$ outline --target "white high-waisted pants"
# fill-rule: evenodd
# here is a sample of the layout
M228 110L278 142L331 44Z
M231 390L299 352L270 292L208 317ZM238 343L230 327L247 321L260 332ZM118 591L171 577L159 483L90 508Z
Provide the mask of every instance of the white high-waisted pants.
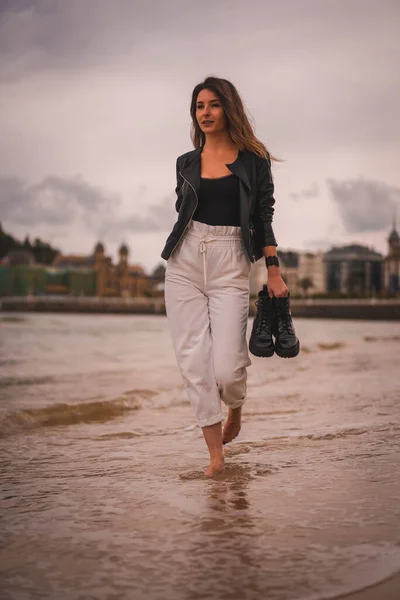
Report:
M177 247L167 262L165 278L165 304L174 350L187 394L195 413L199 427L216 424L224 419L221 408L221 399L230 409L242 406L245 400L247 385L247 366L251 365L246 339L249 305L249 279L251 263L245 252L239 226L212 226L192 220Z

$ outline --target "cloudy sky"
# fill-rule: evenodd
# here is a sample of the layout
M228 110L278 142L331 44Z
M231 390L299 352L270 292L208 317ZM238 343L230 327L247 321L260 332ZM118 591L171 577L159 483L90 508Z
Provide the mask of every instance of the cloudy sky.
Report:
M115 260L118 247L123 241L130 247L130 260L150 270L163 261L159 256L174 219L175 157L191 149L189 105L193 87L210 74L230 79L240 92L258 137L283 161L273 167L276 198L274 228L280 249L327 249L334 244L361 242L385 254L395 206L400 222L400 76L399 0L190 0L0 0L0 219L5 230L20 238L40 236L66 253L91 253L96 242L101 239Z

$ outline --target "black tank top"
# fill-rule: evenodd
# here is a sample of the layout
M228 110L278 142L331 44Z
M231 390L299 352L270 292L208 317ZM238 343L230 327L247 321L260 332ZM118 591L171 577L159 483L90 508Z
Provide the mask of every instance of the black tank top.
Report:
M198 205L193 216L193 220L212 225L240 226L239 179L233 174L217 178L201 178L198 196Z

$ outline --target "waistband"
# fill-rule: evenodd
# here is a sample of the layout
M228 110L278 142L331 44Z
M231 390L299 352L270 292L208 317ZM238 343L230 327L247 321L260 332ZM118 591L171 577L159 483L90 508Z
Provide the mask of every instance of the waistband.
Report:
M187 228L187 233L195 236L200 238L206 236L235 239L236 240L242 240L241 232L241 228L239 226L211 225L207 224L197 221L191 220Z
M241 228L233 226L218 226L210 225L196 221L191 220L188 225L186 232L189 245L198 244L203 263L204 281L204 285L207 285L206 250L208 245L218 248L241 248L244 252L244 246L241 234Z

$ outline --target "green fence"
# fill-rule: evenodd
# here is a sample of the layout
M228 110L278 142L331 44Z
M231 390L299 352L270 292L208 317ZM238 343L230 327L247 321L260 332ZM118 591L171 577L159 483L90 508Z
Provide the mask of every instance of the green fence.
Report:
M12 295L12 277L11 268L7 266L0 266L0 297L8 296Z
M50 294L54 293L69 294L69 278L67 270L46 269L46 293ZM61 292L58 291L60 288Z
M0 295L4 296L11 295L19 296L34 295L41 295L45 293L46 279L46 272L44 268L40 267L33 267L26 265L7 266L7 265L0 267Z
M56 294L78 296L96 296L96 272L92 270L57 270L39 266L17 265L12 266L11 265L0 266L0 297L9 296L25 296L29 295L38 296L52 294Z

